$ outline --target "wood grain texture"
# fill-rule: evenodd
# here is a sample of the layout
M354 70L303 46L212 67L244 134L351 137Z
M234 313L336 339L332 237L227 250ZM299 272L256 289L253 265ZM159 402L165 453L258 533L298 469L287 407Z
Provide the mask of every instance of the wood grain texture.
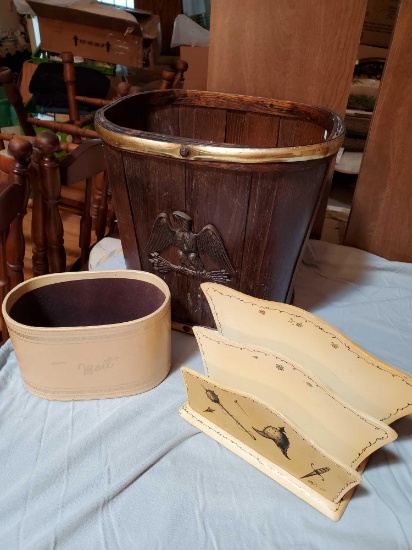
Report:
M253 113L245 113L233 111L227 111L225 142L253 147L276 147L278 143L279 123L279 117Z
M283 302L287 299L296 267L304 244L313 219L314 212L322 191L322 184L327 165L320 165L298 172L283 173L275 174L257 173L253 175L245 239L244 256L239 291L265 299Z
M220 143L225 142L226 120L226 112L224 109L214 110L204 107L179 106L180 137L192 139L198 139L204 141L212 141Z
M208 71L208 90L252 95L313 104L331 109L343 116L346 108L366 7L366 0L306 0L302 1L274 0L213 0L211 19L211 34ZM331 184L332 170L325 184L324 194L314 225L314 236L320 237ZM291 131L280 128L280 136Z
M122 157L122 153L114 148L107 147L105 151L105 156L109 181L113 193L112 197L114 209L117 214L118 227L121 239L127 267L129 269L142 269L138 245L134 227L134 221L132 212L130 205L128 190Z
M27 207L30 190L29 173L29 167L32 150L32 146L30 142L19 137L15 137L10 141L8 151L14 157L14 161L11 166L8 180L19 185L21 190L22 196L19 206L20 207L17 215L11 223L6 242L7 265L11 288L22 282L24 275L23 273L24 265L25 243L23 229L23 220L27 211Z
M149 132L153 132L170 136L180 136L179 121L179 114L177 109L173 109L173 106L164 105L166 106L161 106L146 113L146 119L144 122L145 126L144 129Z
M30 171L30 179L32 198L32 222L31 227L32 249L32 274L34 277L50 273L48 259L48 245L46 231L47 205L42 195L39 168L40 153L35 147L31 158Z
M55 135L55 142L50 145L36 138L36 147L40 150L41 156L39 162L39 171L41 186L42 196L47 208L46 219L46 234L48 245L48 261L51 273L55 273L64 272L66 268L66 257L64 245L64 229L59 210L59 201L61 197L61 188L59 166L59 160L53 155L58 149L58 139Z
M308 0L302 1L280 0L261 0L257 3L250 0L213 0L211 19L211 35L209 55L208 90L252 95L314 104L332 109L343 115L346 107L366 6L366 0Z
M251 173L232 171L228 169L224 170L210 166L202 168L187 162L186 173L186 212L195 220L194 232L198 233L206 224L212 224L217 230L223 242L227 254L236 273L231 277L231 281L228 286L239 288L242 265L244 241L251 180ZM213 318L206 300L199 286L202 280L190 278L187 283L187 299L192 323L200 325L214 326ZM221 269L221 266L214 265L207 256L203 256L202 261L207 271Z
M364 155L344 244L359 248L394 261L412 262L412 191L409 161L412 148L412 111L411 107L412 85L412 47L410 30L412 26L412 0L402 0L375 110Z
M149 254L146 249L155 220L162 212L170 215L175 211L185 211L185 163L146 155L123 152L123 159L130 205L119 210L115 204L115 209L119 217L131 209L142 269L153 272L153 268L149 260ZM157 273L169 286L172 296L172 310L175 319L185 322L188 316L186 296L187 290L187 279L174 272L169 272L165 275ZM174 264L180 264L176 248L172 247L163 252L162 256ZM120 235L123 241L123 232L119 224Z

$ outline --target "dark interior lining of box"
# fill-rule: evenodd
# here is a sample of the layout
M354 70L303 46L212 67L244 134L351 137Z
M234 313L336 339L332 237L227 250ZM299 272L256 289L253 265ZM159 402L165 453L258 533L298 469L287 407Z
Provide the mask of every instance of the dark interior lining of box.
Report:
M12 307L9 314L12 319L24 325L39 327L66 327L103 325L119 323L134 320L148 315L158 309L165 300L165 294L157 287L147 282L122 278L103 278L101 279L88 279L56 283L33 290L20 297Z

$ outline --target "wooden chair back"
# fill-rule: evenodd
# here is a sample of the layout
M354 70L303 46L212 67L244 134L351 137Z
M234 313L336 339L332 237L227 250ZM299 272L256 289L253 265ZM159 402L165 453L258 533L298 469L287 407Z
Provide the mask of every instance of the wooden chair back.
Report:
M64 65L64 76L68 99L70 123L58 123L28 116L19 90L14 81L12 71L6 67L0 67L0 83L2 84L8 100L15 110L24 134L28 136L36 136L34 125L57 132L62 132L72 136L74 143L81 143L82 138L99 139L97 134L94 130L83 128L93 122L94 113L81 118L78 111L77 102L88 103L97 107L105 106L113 100L100 99L85 97L76 95L76 79L73 53L64 51L62 58ZM159 89L183 88L184 74L188 67L187 62L178 59L175 70L165 70L162 74L162 80L159 85ZM122 97L143 90L136 86L131 86L127 83L123 82L118 85L118 96Z
M64 67L63 73L67 92L70 120L76 125L81 127L90 123L93 119L93 114L81 119L79 115L78 102L85 103L99 107L109 104L113 100L107 100L76 95L76 76L74 64L74 57L72 52L63 52L61 55ZM182 88L184 81L184 74L188 68L188 63L183 60L177 60L175 68L166 69L162 73L162 80L157 83L158 89L163 90L174 88ZM142 87L132 86L126 82L123 82L118 85L118 97L122 97L142 91L145 91ZM78 140L80 136L75 136L74 139Z

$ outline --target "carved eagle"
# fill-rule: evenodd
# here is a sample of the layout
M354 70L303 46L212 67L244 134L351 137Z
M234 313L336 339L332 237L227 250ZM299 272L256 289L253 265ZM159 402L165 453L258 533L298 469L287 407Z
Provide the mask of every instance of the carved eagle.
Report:
M181 225L175 229L170 222L169 217L166 213L161 213L156 219L153 226L149 240L146 246L146 250L148 254L155 253L159 254L170 247L175 246L178 250L178 255L182 265L186 268L192 271L201 272L205 270L200 255L207 255L219 268L232 275L235 271L226 252L221 238L218 232L212 224L205 225L199 233L193 233L193 219L184 213L176 210L171 216Z

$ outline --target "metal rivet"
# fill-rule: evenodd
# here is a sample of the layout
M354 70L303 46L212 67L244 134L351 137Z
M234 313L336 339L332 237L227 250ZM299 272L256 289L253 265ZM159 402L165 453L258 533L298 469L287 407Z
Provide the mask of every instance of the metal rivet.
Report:
M188 157L190 152L188 148L184 146L182 146L180 150L180 155L183 157Z

